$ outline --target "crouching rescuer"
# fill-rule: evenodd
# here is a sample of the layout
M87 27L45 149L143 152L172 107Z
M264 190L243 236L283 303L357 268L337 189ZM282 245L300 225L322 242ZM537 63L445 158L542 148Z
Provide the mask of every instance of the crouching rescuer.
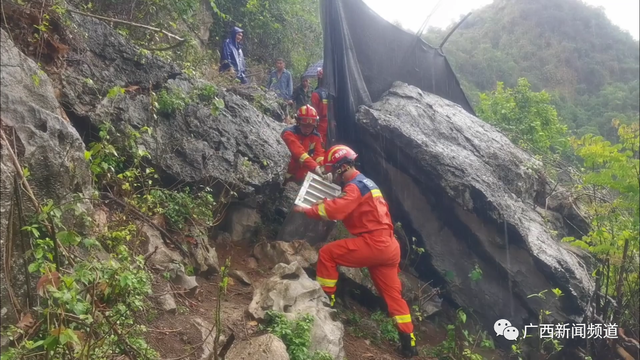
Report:
M312 107L308 105L304 105L298 109L296 116L296 125L287 127L282 131L281 136L291 153L291 159L288 165L284 185L292 181L301 186L309 170L320 176L324 176L321 166L324 160L324 150L321 143L321 139L320 135L317 131L319 117L317 111Z
M328 150L324 167L327 179L341 186L342 192L339 197L329 200L325 199L308 208L295 205L294 211L305 213L307 217L319 220L341 220L348 231L357 237L334 241L322 247L319 252L317 267L317 280L331 300L331 306L334 306L336 286L339 275L337 265L356 268L367 267L377 290L382 296L395 323L400 335L402 355L406 357L418 356L409 308L401 293L401 283L399 278L400 246L393 233L393 225L387 204L376 184L355 169L356 152L344 145L336 145Z

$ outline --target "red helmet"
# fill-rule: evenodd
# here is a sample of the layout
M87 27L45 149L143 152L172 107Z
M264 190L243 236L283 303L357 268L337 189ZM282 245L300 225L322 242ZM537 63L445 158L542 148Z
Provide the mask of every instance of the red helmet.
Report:
M316 110L312 106L308 105L304 105L298 109L296 116L296 121L297 119L298 124L312 124L316 126L318 125L319 118Z
M353 150L348 147L344 145L333 145L327 152L328 155L325 162L325 173L333 172L334 169L337 169L344 164L353 163L358 156Z

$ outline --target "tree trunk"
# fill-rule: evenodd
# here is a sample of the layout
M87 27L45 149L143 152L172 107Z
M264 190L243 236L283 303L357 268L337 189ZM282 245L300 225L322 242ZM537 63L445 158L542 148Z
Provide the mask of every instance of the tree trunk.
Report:
M622 303L623 293L622 288L624 276L624 269L626 265L629 243L629 239L627 236L625 239L623 253L622 261L619 270L618 278L616 286L616 305L613 318L613 323L619 324L621 315Z

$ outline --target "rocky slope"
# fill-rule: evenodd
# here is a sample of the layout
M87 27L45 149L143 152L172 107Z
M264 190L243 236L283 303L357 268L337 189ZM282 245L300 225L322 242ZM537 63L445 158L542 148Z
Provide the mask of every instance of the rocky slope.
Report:
M551 310L555 319L580 321L592 284L580 259L557 243L560 235L571 232L568 222L581 226L571 207L551 193L535 168L540 165L491 127L448 101L396 82L379 103L361 109L357 120L366 151L360 154L367 173L381 186L396 221L400 221L409 238L416 237L427 251L415 269L423 280L430 279L446 288L449 299L474 310L480 320L489 330L497 319L506 318L519 327L535 321L539 309ZM221 194L226 191L236 195L220 228L232 234L218 237L218 244L253 238L252 232L275 206L274 199L281 197L281 180L289 154L279 136L283 126L256 109L250 96L243 91L222 89L205 82L189 78L172 65L143 52L100 21L75 14L68 14L73 25L67 30L68 52L50 79L2 34L2 104L3 130L15 140L19 160L31 169L33 186L38 198L62 201L72 192L90 195L91 176L84 158L84 144L97 140L98 127L108 122L121 131L130 128L140 132L139 146L151 154L150 164L161 176L166 186L185 184L209 186ZM190 290L198 287L182 268L171 265L182 257L177 251L164 248L163 236L151 226L139 224L150 266L156 266L184 280L181 286ZM18 251L16 232L9 232L10 210L16 206L10 195L14 192L13 169L3 142L2 153L2 258L16 269L25 264L11 261L8 249ZM219 270L218 256L212 240L203 235L196 240L203 251L192 254L198 267ZM315 331L318 338L327 338L319 330L336 335L342 328L322 309L323 297L311 288L316 318L326 322L326 328ZM256 248L256 256L290 264L296 251L265 243ZM271 288L258 288L255 303L264 302L279 285L291 283L275 277ZM527 296L557 287L565 294L559 302ZM359 274L343 269L343 276L371 290L371 284ZM343 356L341 336L331 338L331 352L338 357ZM10 278L23 287L27 282L2 268L3 282ZM477 267L483 270L483 279L472 283L467 275ZM17 312L3 307L3 321L16 322ZM313 268L313 255L298 264L304 268ZM3 306L15 297L2 288ZM432 304L418 304L425 313L431 313ZM17 291L18 302L25 302L24 288ZM268 253L286 253L286 262ZM309 288L315 283L297 274ZM263 316L253 305L255 316ZM416 278L416 287L425 288ZM140 131L148 126L153 132Z
M283 124L279 124L257 110L246 100L233 93L218 89L207 83L188 78L172 65L141 51L101 21L71 13L77 34L85 40L71 47L61 79L61 102L74 124L88 139L99 124L109 121L118 128L126 124L136 129L146 126L154 128L154 134L142 137L142 143L152 156L153 165L158 169L168 185L181 182L213 185L218 181L236 190L241 200L273 190L273 185L281 182L283 169L288 157L288 151L279 137ZM108 92L116 86L128 89L122 96L107 97ZM216 97L225 103L215 116L212 111ZM151 90L158 97L151 101ZM167 95L159 99L164 89Z

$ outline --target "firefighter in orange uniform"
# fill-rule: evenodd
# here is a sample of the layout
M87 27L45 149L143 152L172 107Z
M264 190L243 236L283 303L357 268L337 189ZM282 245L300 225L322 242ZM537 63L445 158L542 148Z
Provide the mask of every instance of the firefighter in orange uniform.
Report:
M343 191L339 197L329 200L325 199L308 208L295 206L294 211L305 213L309 218L327 220L341 220L348 231L357 237L334 241L320 248L317 266L317 280L331 300L331 307L335 302L335 294L338 277L337 265L356 268L367 267L377 290L383 297L400 335L402 355L409 358L417 355L409 307L401 294L401 283L399 278L400 246L393 233L393 226L388 206L376 184L354 168L357 154L345 145L335 145L328 150L325 165L325 178L341 186Z
M328 92L324 86L323 76L323 72L322 68L317 69L318 85L311 95L311 105L317 110L319 118L318 131L322 139L323 147L327 142L328 116Z
M316 111L312 106L304 105L298 109L296 116L296 125L287 127L281 132L281 137L291 152L292 156L288 166L286 177L284 184L285 185L289 182L294 182L300 185L304 180L308 171L311 171L320 176L323 176L322 166L324 158L324 150L322 145L320 136L316 130L318 123L318 115Z

